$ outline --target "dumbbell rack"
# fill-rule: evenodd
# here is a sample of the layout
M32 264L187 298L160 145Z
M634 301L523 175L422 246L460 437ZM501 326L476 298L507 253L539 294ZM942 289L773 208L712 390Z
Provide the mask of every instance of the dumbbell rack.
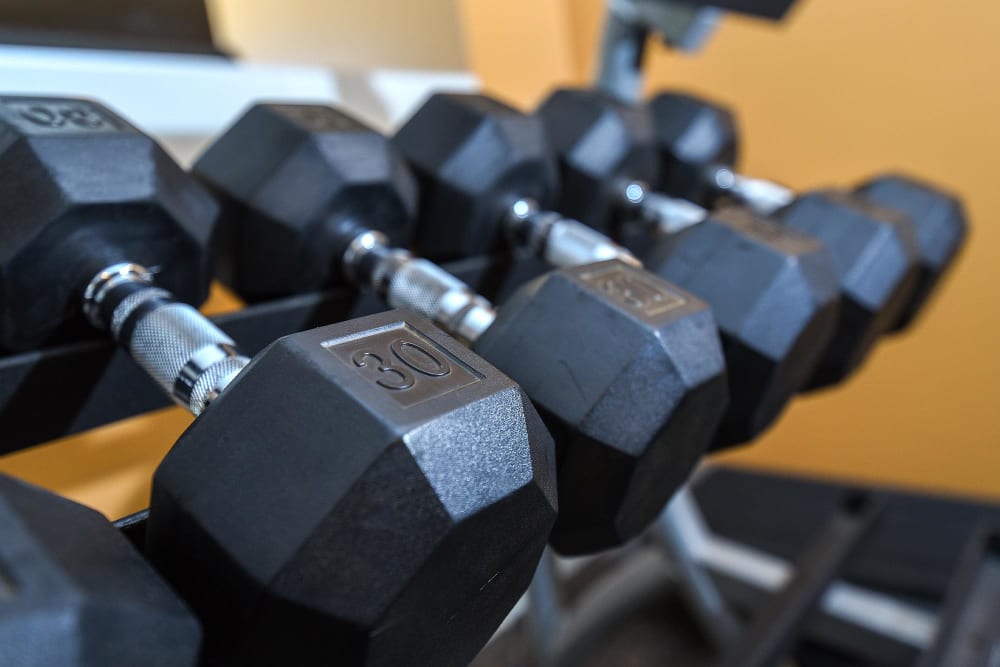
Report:
M716 466L695 482L693 494L716 540L767 554L772 558L770 591L749 585L731 569L708 566L713 582L749 629L722 645L693 620L677 576L650 539L592 561L564 580L559 597L569 600L559 629L546 639L538 638L538 620L528 617L500 636L479 657L473 667L534 663L533 655L544 654L541 665L576 665L653 664L750 666L778 664L794 656L794 664L819 667L850 664L901 666L988 665L987 654L996 650L998 591L1000 506L867 486L811 480ZM858 615L872 614L873 627L844 622L829 611L847 589L872 591L869 610L854 608ZM844 499L864 495L879 511L845 520L839 509ZM906 619L896 602L921 612ZM890 633L879 632L879 627L899 626ZM971 656L971 662L956 661L955 656Z
M881 490L817 483L719 468L702 475L694 486L694 497L711 528L708 534L770 555L774 562L784 562L788 585L764 589L714 568L711 576L728 603L743 615L770 618L772 622L752 625L725 654L745 655L747 661L727 664L766 664L749 660L755 656L773 657L792 647L803 664L826 664L831 645L849 653L852 648L872 664L906 665L918 654L912 642L899 641L859 626L843 623L824 611L826 600L819 597L834 580L853 582L926 609L951 642L971 638L948 628L972 607L968 601L981 586L970 586L996 549L982 525L1000 524L1000 507ZM167 400L126 355L104 339L93 339L0 358L0 454L5 454L167 406ZM253 355L279 336L385 309L379 300L344 288L257 304L215 318L216 323ZM638 613L672 576L659 565L651 565L648 538L612 557L594 559L594 568L614 566L612 582L621 595L612 606L603 600L603 614L591 615L582 643L573 640L571 626L565 648L569 655L607 635L627 612ZM496 295L546 270L530 257L478 257L447 264L445 268L469 284ZM847 523L835 512L840 498L860 490L875 498L884 511ZM144 512L116 522L138 547L142 542ZM496 649L517 640L516 632L500 636L480 659L487 666ZM715 664L716 657L703 651L690 653L692 664ZM936 618L932 610L940 604L952 578L954 582L945 613ZM960 564L958 547L968 542L970 555ZM802 552L810 540L821 546ZM562 664L558 655L546 664ZM817 536L816 526L829 526ZM861 540L874 522L871 536Z
M110 340L98 338L0 358L0 431L5 435L0 444L0 455L8 454L59 438L168 406L169 402L159 389L146 379L142 371ZM215 317L214 321L249 354L254 355L280 336L385 310L385 305L376 297L360 296L350 289L335 289L327 292L303 295L252 305L239 311ZM511 264L508 259L483 257L449 263L444 268L469 284L480 287L503 280L507 284L516 284L545 271L539 262L526 258L516 261L516 270L506 273Z
M821 513L802 496L818 485L793 490L770 507L759 507L759 495L773 493L776 480L747 494L737 492L751 474L721 470L710 474L694 484L697 502L681 493L663 516L659 551L675 564L674 598L684 598L675 605L693 619L713 651L690 652L675 645L659 653L627 652L634 641L618 644L636 664L706 664L749 667L782 663L794 654L796 665L874 664L879 665L995 665L1000 653L1000 544L997 534L997 508L929 498L897 495L893 513L884 511L888 501L881 489L866 489L865 494L883 511L868 511L864 518L848 516L825 503ZM621 99L638 101L642 87L644 53L652 36L674 50L694 52L706 42L724 10L780 21L794 3L779 0L609 0L595 86ZM619 664L622 652L607 660L583 661L581 647L594 648L595 639L618 614L634 617L650 596L657 573L648 568L632 582L624 571L643 569L642 553L617 562L612 584L590 583L604 596L576 615L560 609L551 564L543 562L541 582L525 632L544 665L579 664ZM727 527L739 536L733 543L747 546L778 528L784 534L815 539L804 553L793 552L786 577L769 598L746 584L746 576L707 578L707 569L687 551L713 532L703 525L684 535L678 527L706 520L710 524L734 515L740 519ZM734 622L726 605L751 618L746 631L736 638L728 626ZM714 507L704 493L717 479L730 477L722 487L724 502ZM860 577L855 569L861 554L879 553ZM826 485L837 500L857 490ZM791 532L790 523L808 509L813 515ZM731 537L723 526L713 525L716 536ZM959 562L957 545L967 545ZM893 610L895 598L903 605ZM859 580L866 588L853 588Z
M650 38L655 37L667 47L682 52L698 52L714 32L724 12L732 12L760 19L781 21L788 13L797 0L608 0L596 82L597 87L623 99L637 99L642 88L642 66Z

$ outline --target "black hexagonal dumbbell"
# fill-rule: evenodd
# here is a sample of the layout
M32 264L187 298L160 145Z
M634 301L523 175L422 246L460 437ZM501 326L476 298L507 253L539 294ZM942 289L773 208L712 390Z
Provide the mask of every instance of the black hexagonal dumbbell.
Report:
M709 260L714 243L702 223L709 215L700 204L715 202L692 163L710 153L716 161L733 159L736 141L723 130L728 126L719 114L690 115L662 110L662 96L650 104L651 115L642 109L629 107L595 92L559 91L538 110L550 127L569 181L585 182L577 153L593 134L607 133L604 125L618 126L620 135L633 138L619 150L617 160L628 175L642 175L640 167L647 168L643 180L661 183L672 196L682 192L690 201L650 192L645 182L623 180L615 187L620 202L618 218L605 219L606 228L628 239L637 232L681 233L663 246L655 246L647 261L666 262L667 275L709 282L719 269L713 267L697 276L691 268ZM786 190L757 184L756 211L770 210L782 228L802 233L825 246L836 278L830 285L828 271L823 281L840 292L840 310L832 337L800 389L814 389L838 382L859 366L880 334L890 326L911 294L916 277L915 244L911 226L904 217L869 205L856 197L831 191L811 193L788 203ZM712 217L742 217L745 237L782 237L773 223L754 220L750 215L727 212ZM591 123L566 121L574 108L590 108ZM798 270L814 278L816 271L801 265ZM606 160L606 168L616 173L615 160ZM796 382L806 369L798 363ZM643 157L641 161L629 156L634 151ZM765 233L748 233L751 227ZM746 279L731 278L734 285ZM875 253L880 261L868 261ZM772 321L790 323L780 317ZM659 152L660 160L651 159Z
M198 416L156 470L146 538L148 557L190 604L205 626L205 656L215 664L401 664L466 664L480 649L527 586L555 518L554 448L538 414L516 384L417 315L393 312L285 337L251 361L237 352L232 340L190 306L176 301L162 284L184 295L204 295L208 280L205 258L218 208L207 191L164 154L154 141L102 106L80 100L0 97L0 205L6 213L0 236L3 258L0 338L5 344L38 345L63 326L74 327L84 318L109 331L165 391Z
M725 197L737 198L765 214L773 214L790 224L806 228L817 227L816 233L829 242L843 275L877 271L870 285L858 283L853 286L861 310L889 311L882 329L899 330L910 324L949 266L954 262L966 236L968 224L960 199L942 189L912 177L893 174L876 177L854 188L855 198L839 192L822 206L805 205L806 211L797 209L793 192L777 183L741 175L734 170L738 155L738 128L732 111L720 105L678 92L664 92L649 101L663 160L661 185L667 192L708 206ZM911 253L915 236L918 285L903 299L881 283L897 284L905 281L898 256ZM902 223L883 211L888 209L905 214L909 221ZM837 223L841 214L852 233L842 233ZM815 222L813 214L831 215L829 222ZM880 268L884 263L896 268L892 271ZM909 237L894 240L892 236Z
M473 345L474 349L523 384L558 442L560 514L550 541L563 552L580 553L617 545L639 533L658 513L674 489L687 477L714 431L726 400L722 355L709 310L701 301L625 263L614 260L546 274L525 287L498 310L436 265L391 245L406 241L417 205L416 181L389 140L338 110L323 106L255 105L199 158L193 171L227 200L234 239L227 278L240 294L274 296L341 283L368 287L396 307L405 306L427 315Z
M884 174L868 180L856 187L854 192L875 205L903 212L914 222L920 256L920 274L917 287L894 326L893 331L903 331L912 324L940 283L943 276L955 263L968 234L968 221L962 201L958 196L918 178L901 174Z
M637 179L655 176L657 157L648 119L597 94L566 90L551 97L537 116L527 116L498 101L478 95L435 95L400 130L395 140L420 175L424 195L419 242L429 253L442 257L456 251L471 253L490 250L497 240L530 246L551 263L565 266L610 252L625 253L604 235L623 216L636 210ZM715 448L750 441L768 426L813 369L832 332L837 302L836 280L819 243L732 210L670 237L670 253L645 264L647 270L709 302L723 337L732 402L713 444ZM540 210L550 206L579 220ZM465 212L467 219L452 213L457 210Z
M101 514L37 487L0 475L0 664L22 667L103 667L107 665L148 665L152 667L194 667L198 662L201 629L192 614L133 547Z

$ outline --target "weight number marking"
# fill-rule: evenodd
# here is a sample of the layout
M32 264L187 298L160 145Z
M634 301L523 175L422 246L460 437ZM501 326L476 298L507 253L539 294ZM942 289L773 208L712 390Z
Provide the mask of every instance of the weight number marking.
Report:
M358 368L374 368L380 376L376 381L378 385L391 390L403 391L411 388L418 382L414 372L429 377L442 377L451 373L451 367L447 362L413 341L396 339L388 346L393 356L406 367L395 366L392 359L369 350L359 350L352 355L352 361Z

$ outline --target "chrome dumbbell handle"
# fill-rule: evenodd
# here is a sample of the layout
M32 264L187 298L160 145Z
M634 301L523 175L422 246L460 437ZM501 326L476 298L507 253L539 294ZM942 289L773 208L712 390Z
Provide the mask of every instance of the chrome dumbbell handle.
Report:
M451 333L471 343L478 339L492 324L496 317L495 309L489 301L475 293L469 286L434 263L413 256L407 251L389 246L386 237L378 231L364 231L354 238L343 257L344 272L359 285L371 289L384 298L389 305L395 308L408 308L429 318Z
M104 268L89 283L84 293L83 306L85 314L96 327L108 330L155 382L176 402L196 415L200 414L225 388L251 360L238 351L233 340L191 305L178 302L168 291L155 286L153 272L138 264L121 263Z
M537 203L530 199L518 199L508 209L505 222L508 234L517 246L523 247L553 266L563 268L615 259L639 267L639 262L632 253L603 234L577 221L553 212L541 210Z

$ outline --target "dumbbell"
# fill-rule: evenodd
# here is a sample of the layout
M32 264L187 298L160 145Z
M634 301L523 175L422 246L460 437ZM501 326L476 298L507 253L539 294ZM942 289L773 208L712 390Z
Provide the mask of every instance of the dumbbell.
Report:
M704 303L622 261L611 260L550 273L525 286L498 309L440 267L397 247L409 237L417 202L417 184L389 139L335 108L322 106L260 104L247 111L199 157L192 171L223 198L234 240L225 281L244 297L276 296L335 285L355 285L380 294L392 307L408 307L424 314L472 345L473 349L517 380L528 392L556 440L560 513L549 542L564 553L585 553L620 544L642 531L692 470L715 429L726 402L723 360L711 313Z
M527 115L483 95L436 95L431 97L398 132L394 140L419 175L423 196L418 247L431 256L490 252L503 243L540 248L540 254L553 264L570 264L591 253L580 248L604 249L615 244L603 234L621 214L635 208L636 179L655 175L656 157L648 125L640 112L631 113L594 93L592 103L570 91L553 96L536 117ZM722 335L732 402L712 445L716 448L746 442L763 432L807 378L831 336L838 303L836 281L827 256L819 243L736 211L729 210L671 239L671 254L645 262L646 269L710 303ZM553 206L560 214L542 210Z
M107 330L169 395L198 416L155 471L146 540L147 556L204 622L206 660L228 664L466 664L485 643L528 584L555 518L554 446L538 414L515 383L415 314L392 312L303 332L277 341L251 361L236 351L232 340L190 306L173 299L171 292L196 301L207 289L206 255L219 207L210 194L145 135L111 111L95 103L71 99L0 97L0 205L5 212L0 241L5 265L0 273L0 339L6 346L42 344L55 330L84 318Z
M197 622L182 602L133 547L102 515L81 505L5 475L0 475L0 664L21 667L103 667L109 665L147 665L151 667L194 667L197 663L201 633Z
M912 291L915 277L914 246L911 226L905 218L870 206L844 193L818 192L801 198L771 219L781 223L753 221L761 236L781 237L779 228L804 233L825 245L834 279L824 270L826 290L840 292L841 302L833 336L800 389L814 389L842 380L863 361L868 351ZM670 151L691 153L713 145L717 153L726 154L732 147L725 141L712 142L714 124L692 120L688 134L665 150L664 127L678 124L678 114L649 115L642 109L628 107L595 91L558 91L538 109L562 155L566 178L575 183L577 192L591 180L575 155L587 146L588 137L608 132L601 124L616 126L620 135L638 138L639 147L633 152L623 147L625 171L655 182L658 172L661 185L678 178L669 157ZM708 212L698 204L674 198L650 191L646 183L624 180L613 186L611 200L617 207L618 215L588 219L623 238L656 230L669 236L665 244L655 244L644 259L648 262L667 262L667 275L687 275L689 280L711 281L716 268L703 276L692 275L692 266L699 266L721 248L711 232L715 224L704 227ZM590 124L579 119L569 129L563 127L574 113L581 118L598 118ZM726 212L710 216L730 218L733 214ZM874 252L880 262L867 262ZM573 208L572 198L562 204ZM740 278L733 277L731 283L740 284ZM805 367L797 365L800 378Z
M661 187L670 194L709 206L723 198L737 199L766 214L774 214L785 223L816 233L830 245L842 275L865 273L870 265L880 272L880 282L905 282L905 278L889 279L904 273L902 256L913 253L913 236L916 244L917 286L906 297L873 295L858 274L854 287L859 308L890 312L896 316L883 328L900 331L911 323L948 268L953 265L967 234L968 222L960 198L916 178L895 174L880 176L858 185L851 194L822 192L804 196L800 204L791 190L774 182L742 175L734 170L739 151L738 127L732 111L720 105L678 92L665 92L654 97L650 102L663 163ZM882 213L886 209L905 214L909 221L903 224ZM892 302L892 297L904 303L899 307ZM865 207L861 202L872 204L879 208ZM879 268L888 262L892 270Z
M904 330L913 323L936 290L946 272L954 266L967 237L969 224L962 200L956 195L916 177L897 173L876 176L856 187L854 193L875 205L902 212L912 220L915 226L920 262L917 286L892 329L893 333Z

